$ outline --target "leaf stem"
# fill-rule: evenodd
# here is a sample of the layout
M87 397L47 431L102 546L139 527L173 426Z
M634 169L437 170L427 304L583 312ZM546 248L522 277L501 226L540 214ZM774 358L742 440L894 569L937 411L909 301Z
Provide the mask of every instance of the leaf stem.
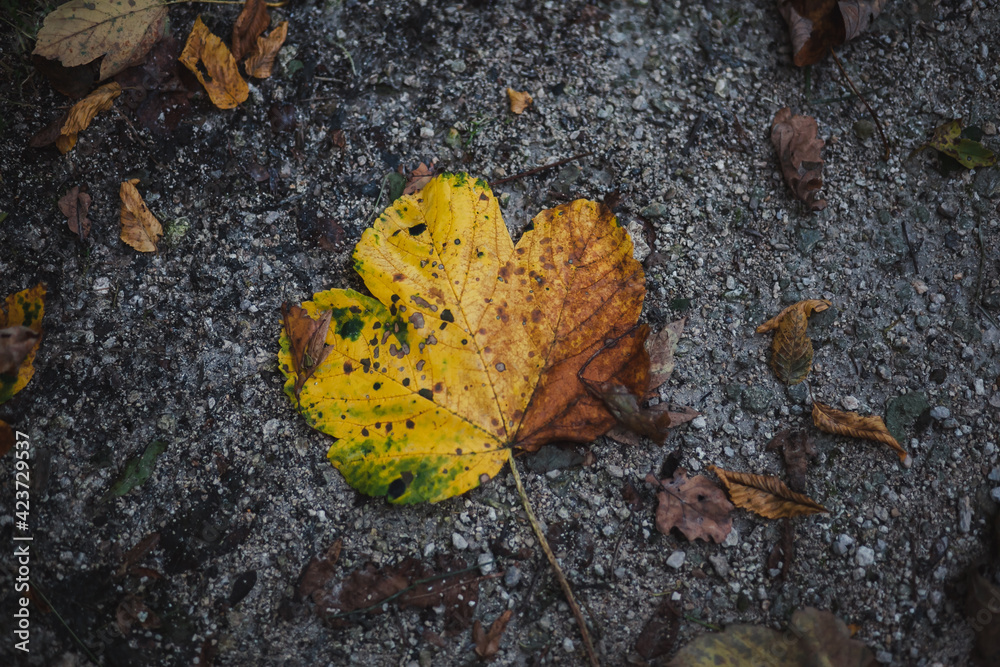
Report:
M568 604L572 611L581 634L585 648L589 658L591 667L600 667L600 663L595 652L586 621L553 551L547 541L525 491L516 465L512 450L509 450L509 463L518 492L530 523L562 589Z
M100 665L101 663L90 650L76 634L47 597L37 586L31 589L48 605L59 621L69 633L72 638L81 648L90 660L96 665Z
M834 61L840 70L852 91L864 104L875 123L877 129L884 147L884 151L883 161L888 162L891 154L889 143L884 133L880 119L870 105L866 98L860 93L847 73L835 51L831 48L830 52Z
M536 174L549 169L564 165L575 160L593 155L592 151L578 154L568 158L539 167L525 171L494 181L489 184L491 188L515 180Z

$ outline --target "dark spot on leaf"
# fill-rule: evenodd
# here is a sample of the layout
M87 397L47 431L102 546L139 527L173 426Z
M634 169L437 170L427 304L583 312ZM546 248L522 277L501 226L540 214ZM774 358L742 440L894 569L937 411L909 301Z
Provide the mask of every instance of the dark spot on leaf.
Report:
M409 228L409 234L412 236L417 236L423 233L427 228L426 224L420 223Z
M399 498L407 489L412 482L414 478L413 474L408 471L404 471L399 478L390 483L387 492L390 499L394 500Z
M418 394L428 400L433 400L433 394L431 390L425 388L418 390Z
M444 309L441 314L441 319L447 322L454 322L454 317L450 309Z
M393 275L393 281L396 282L403 281L405 278L404 274L400 273L397 273Z
M382 324L380 322L376 321L373 325L373 330L377 330L377 329L381 328Z
M405 424L406 428L411 429L412 429L416 426L412 420L406 420Z
M366 373L370 372L371 364L371 360L367 358L360 361L361 364L363 368L365 373Z
M433 390L435 393L439 393L444 390L443 383L439 382L434 385Z
M394 304L398 301L400 297L396 294L392 294L390 298L391 302Z
M462 345L466 345L468 342L468 340L463 338L462 340L461 338L461 343Z
M404 378L402 382L402 385L405 387L409 386L410 382L410 378Z
M352 318L339 324L337 333L343 338L355 341L357 340L361 333L363 328L363 320L360 318Z
M463 450L460 448L456 448L455 453L460 456L463 454Z
M343 370L345 374L349 375L354 369L352 365L349 361L346 361L343 366Z
M441 327L440 325L439 330L443 330L446 328L447 324L447 322L442 322Z
M358 306L350 306L349 308L350 312L355 313L353 314L358 314L362 312L362 309Z
M373 389L377 391L378 390L381 388L382 384L377 382L373 384Z
M361 435L366 437L369 435L369 431L365 428L364 427L361 431Z
M460 245L461 242L460 239L456 238L454 241L455 246L456 245Z

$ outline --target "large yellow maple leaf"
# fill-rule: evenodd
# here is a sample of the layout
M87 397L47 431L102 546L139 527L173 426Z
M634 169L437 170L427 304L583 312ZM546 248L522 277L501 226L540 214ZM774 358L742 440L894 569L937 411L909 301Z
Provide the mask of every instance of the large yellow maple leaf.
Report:
M632 257L632 240L604 205L582 199L538 214L515 246L487 183L463 174L442 174L417 193L399 198L363 235L354 252L354 266L375 298L345 288L317 293L294 318L286 314L278 362L287 379L285 390L310 425L336 438L327 456L357 490L401 503L442 500L474 488L500 471L514 447L533 450L552 440L587 442L607 431L615 421L599 399L589 395L579 376L583 368L591 381L616 380L642 397L649 381L649 359L643 345L647 327L636 327L645 293L642 268ZM327 327L324 347L315 333Z

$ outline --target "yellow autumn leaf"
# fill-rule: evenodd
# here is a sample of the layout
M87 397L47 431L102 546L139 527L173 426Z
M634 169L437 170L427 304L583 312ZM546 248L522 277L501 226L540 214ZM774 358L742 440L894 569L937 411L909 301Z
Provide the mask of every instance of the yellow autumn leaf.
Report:
M334 289L319 293L301 306L314 324L304 322L295 347L307 350L312 334L331 313L324 349L311 345L323 362L314 366L293 358L293 343L283 331L278 362L287 379L284 389L310 424L336 438L327 455L357 490L401 503L441 500L464 492L495 475L509 459L512 447L535 449L554 438L589 442L615 423L599 399L590 396L577 374L586 362L588 379L602 383L614 377L641 395L650 380L641 336L627 336L641 312L645 284L641 267L632 257L631 239L606 207L583 199L540 213L515 247L487 183L463 174L444 174L433 178L421 192L399 198L363 235L354 252L354 266L375 298L350 290ZM297 368L311 373L295 399ZM622 343L606 346L604 341L618 337Z
M905 467L910 467L912 460L906 451L889 432L883 420L880 416L863 417L857 413L841 411L819 402L813 401L812 415L814 423L819 429L829 433L876 441L886 444L895 452Z
M213 104L220 109L231 109L246 100L249 95L249 87L239 74L237 64L232 54L220 38L210 32L208 28L198 16L179 59L181 63L191 71L206 89Z
M167 5L161 0L137 0L119 1L71 0L58 7L47 15L38 34L34 54L47 59L57 59L66 67L84 65L102 57L100 79L107 79L128 67L141 61L163 34L167 16Z
M532 96L527 92L520 92L508 87L507 92L510 110L513 114L520 115L534 102Z
M0 312L0 363L3 367L0 377L0 404L4 403L26 386L34 374L33 362L41 340L40 335L42 331L41 323L44 313L45 287L40 283L34 287L20 291L7 297Z
M710 465L709 470L715 473L723 483L734 505L754 512L767 518L786 518L823 512L828 512L825 508L805 495L792 491L776 477L729 471Z
M267 78L271 76L273 65L279 50L287 38L288 22L283 20L268 36L257 36L256 45L254 49L244 62L244 66L248 75L257 78Z
M121 226L120 239L140 252L153 252L157 249L156 244L163 233L162 226L158 220L149 210L135 186L139 179L133 179L121 183L120 189L121 209L120 218Z
M830 307L830 302L825 300L804 300L787 307L778 315L758 327L757 332L775 331L772 347L772 355L770 365L779 379L786 384L795 385L805 380L811 370L813 357L813 348L811 340L807 334L809 316L814 312L820 312Z
M111 82L100 87L75 104L70 110L67 117L60 130L60 134L55 143L57 147L62 153L66 153L74 147L77 141L78 134L89 126L98 113L105 111L111 108L115 99L121 94L121 86L116 82Z

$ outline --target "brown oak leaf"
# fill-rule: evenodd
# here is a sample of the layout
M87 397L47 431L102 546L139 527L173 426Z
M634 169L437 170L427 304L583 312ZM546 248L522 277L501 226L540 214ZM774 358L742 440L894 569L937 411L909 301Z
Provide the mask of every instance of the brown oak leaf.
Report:
M792 41L795 66L806 66L818 62L832 49L856 37L866 30L881 11L886 0L779 0L779 10L789 26Z
M883 420L880 416L863 417L855 412L848 412L837 410L825 404L814 401L812 412L813 422L819 429L829 433L882 442L894 450L905 467L909 467L913 461L906 451L889 432Z
M246 0L242 9L233 26L231 41L231 51L235 60L239 61L243 56L252 52L257 39L270 24L270 19L265 0Z
M825 508L805 495L792 491L776 477L729 471L710 465L709 470L715 473L723 483L729 493L729 497L736 506L752 511L766 518L786 518L823 512L828 512Z
M817 136L818 128L815 118L806 116L792 115L790 108L786 107L778 111L772 123L771 140L777 151L781 170L786 182L798 199L806 203L813 212L826 208L827 202L819 197L819 191L823 184L822 177L823 161L820 152L826 143Z
M732 528L732 521L730 514L734 505L728 501L724 492L707 478L699 475L689 479L685 470L678 469L671 480L659 480L651 473L646 476L646 481L658 488L657 496L659 503L656 513L656 525L659 532L667 535L675 526L691 541L698 539L720 543L725 540Z
M826 310L831 302L824 300L804 300L785 308L780 314L758 327L757 332L775 331L772 347L772 354L770 365L779 379L786 384L795 385L805 380L812 367L813 349L811 339L807 336L808 324L808 317L811 313Z
M78 186L73 186L58 202L60 210L67 218L68 228L83 241L88 237L92 224L91 220L87 217L92 200L89 194Z

